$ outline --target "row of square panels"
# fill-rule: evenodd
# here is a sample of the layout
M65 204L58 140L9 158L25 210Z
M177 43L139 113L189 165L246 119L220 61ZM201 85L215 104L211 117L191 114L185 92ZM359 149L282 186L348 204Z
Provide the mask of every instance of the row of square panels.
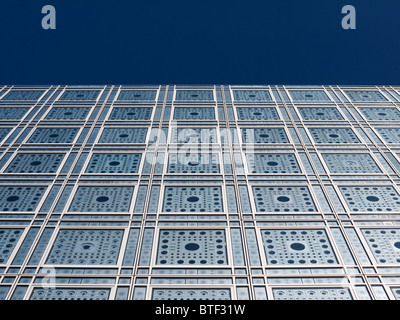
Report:
M165 186L162 212L191 213L217 213L224 212L223 189L219 186ZM307 186L253 186L251 190L257 212L289 212L293 213L306 212L317 212L316 201ZM67 212L92 212L96 213L107 212L129 212L133 195L134 187L110 186L79 186L71 198L71 202L67 208ZM391 186L365 186L361 187L349 186L340 186L338 188L351 212L397 212L400 204L400 197L397 191ZM0 186L0 211L7 212L32 212L36 209L46 191L46 187L32 186Z
M174 100L179 101L215 101L215 96L214 90L176 90ZM345 95L352 101L359 102L367 102L372 101L379 102L388 100L380 91L374 90L344 90ZM153 101L157 98L158 90L125 90L120 91L117 97L117 101ZM272 101L272 96L269 90L232 90L234 101ZM289 89L288 92L293 101L330 101L331 99L324 90L294 90ZM63 101L92 101L98 99L102 90L76 90L66 89L58 100ZM5 101L34 101L40 99L46 91L44 90L11 90L1 99Z
M103 144L142 144L146 143L149 133L154 132L143 127L114 127L116 128L104 127L96 143ZM28 144L71 144L76 142L79 136L81 129L77 127L62 128L58 127L37 127L25 142ZM310 135L316 144L361 144L362 140L351 128L337 127L309 127L308 130ZM261 127L257 128L241 128L241 138L243 143L250 144L286 144L290 143L289 136L285 128L273 127ZM214 128L177 128L173 127L171 135L171 143L190 143L199 144L218 143L218 131ZM400 128L377 128L376 131L382 136L383 142L400 144ZM9 135L12 130L11 128L0 128L0 139L4 140ZM221 133L227 132L225 129L221 129ZM239 143L233 137L234 142ZM161 138L164 142L166 137Z
M155 264L160 266L175 265L217 266L230 264L229 243L225 229L202 229L160 229L156 243ZM325 229L302 229L260 229L260 239L265 256L266 264L271 266L280 265L339 265L339 256L330 237ZM125 231L121 229L60 229L53 242L49 244L49 249L44 261L45 264L56 265L117 265L123 252L121 251ZM361 234L377 264L398 264L400 260L400 228L361 228ZM13 228L0 228L0 264L6 264L19 243L24 230ZM126 254L130 254L129 250L136 252L138 237L136 231L136 236L131 238Z
M337 108L333 107L297 107L302 119L308 121L340 121L345 120L345 116L341 114ZM276 108L274 107L236 107L237 120L256 120L260 121L267 120L281 120ZM92 109L91 107L54 107L42 118L45 120L86 120ZM108 120L151 120L153 112L153 107L114 107L109 115ZM174 107L174 113L173 120L216 120L215 109L212 107ZM359 107L361 114L368 120L372 121L376 120L381 121L396 121L400 120L400 111L394 107ZM20 120L26 115L30 108L26 107L2 107L0 110L0 120Z
M273 174L277 173L282 174L290 173L298 174L304 171L299 165L299 161L294 153L247 153L246 156L248 173L267 174ZM182 174L193 173L200 174L221 173L220 159L218 153L201 154L197 153L171 153L169 155L166 173L177 173ZM65 153L17 153L10 163L4 167L3 173L57 173L61 166L65 157ZM124 173L138 173L142 157L140 153L116 153L94 153L83 172L88 173L103 173L107 174ZM331 173L345 174L346 173L381 173L383 172L370 154L364 153L322 153L322 157ZM144 161L151 165L153 159L144 157ZM223 164L228 164L227 158Z

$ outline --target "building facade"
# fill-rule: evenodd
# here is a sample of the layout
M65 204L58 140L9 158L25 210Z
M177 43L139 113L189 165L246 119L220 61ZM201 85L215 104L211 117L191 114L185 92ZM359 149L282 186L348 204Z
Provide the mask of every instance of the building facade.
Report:
M135 300L192 299L264 300L301 299L399 299L400 293L400 87L382 86L369 87L333 86L106 86L0 86L0 300L86 299Z

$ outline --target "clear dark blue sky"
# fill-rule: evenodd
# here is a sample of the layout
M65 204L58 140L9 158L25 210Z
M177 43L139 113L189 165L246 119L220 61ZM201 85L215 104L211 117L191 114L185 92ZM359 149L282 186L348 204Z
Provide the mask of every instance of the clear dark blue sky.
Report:
M383 84L400 84L400 0L256 0L230 1L214 0L190 1L126 0L122 1L86 0L3 0L0 7L0 83L5 84ZM347 4L354 5L357 10L357 29L344 31L341 27L341 8ZM57 13L57 29L44 31L41 27L41 7L47 4L55 6Z

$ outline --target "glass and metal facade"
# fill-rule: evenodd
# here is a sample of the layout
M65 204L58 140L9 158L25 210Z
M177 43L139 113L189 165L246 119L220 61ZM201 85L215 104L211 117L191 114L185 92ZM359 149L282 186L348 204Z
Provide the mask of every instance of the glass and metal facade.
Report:
M136 300L193 299L265 300L300 299L399 299L400 292L400 87L382 86L355 87L347 86L108 86L0 86L0 300L85 299Z

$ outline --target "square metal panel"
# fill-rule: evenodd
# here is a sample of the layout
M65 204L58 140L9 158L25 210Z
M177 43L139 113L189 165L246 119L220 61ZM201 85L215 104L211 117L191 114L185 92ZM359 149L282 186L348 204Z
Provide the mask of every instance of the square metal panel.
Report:
M214 100L213 90L177 90L176 92L176 96L175 100L188 101L195 101L200 100L207 101Z
M400 229L396 229L392 228L388 229L378 228L380 229L361 229L362 233L366 240L378 264L396 264L400 263Z
M80 186L77 190L68 211L71 212L128 212L130 205L133 191L133 187L103 186Z
M164 196L163 211L166 212L223 212L223 200L221 187L191 187L166 187Z
M390 288L396 300L400 300L400 287L392 287Z
M0 211L34 211L46 190L46 187L29 186L0 186Z
M345 90L346 95L350 98L351 101L358 101L362 102L375 101L387 101L387 99L378 91L365 91L349 90Z
M109 120L150 120L153 108L149 107L114 107L109 118Z
M374 160L370 154L352 154L348 153L344 154L330 154L324 153L322 155L331 173L383 173L379 167Z
M5 173L55 173L60 165L65 155L66 154L46 153L20 153L22 154L17 154L5 171Z
M285 154L265 153L261 154L257 153L250 153L246 155L249 173L264 173L268 174L281 173L301 173L301 169L298 163L294 154Z
M342 116L337 108L333 107L298 107L297 109L299 112L303 120L310 120L314 121L323 120L344 120L343 116Z
M90 107L53 107L46 116L45 119L50 120L82 120L86 119L91 109Z
M0 142L2 142L9 133L10 133L11 129L12 128L0 128Z
M399 110L395 108L381 107L359 107L359 109L367 120L400 120L400 112Z
M37 100L43 95L45 91L43 90L12 90L3 97L2 100L18 101L31 100L33 100L31 101Z
M122 144L141 143L145 143L147 134L147 128L105 128L103 131L98 143L115 143Z
M154 101L158 92L155 90L122 90L119 95L117 100L120 101L143 101L145 100L150 101Z
M137 173L139 168L141 158L141 154L134 154L126 153L122 154L114 153L98 153L93 155L86 169L86 173Z
M30 108L28 107L1 107L0 110L0 120L18 120L22 119L25 114L27 113Z
M214 120L215 118L215 113L214 108L210 107L175 107L174 112L174 120Z
M96 100L99 95L101 91L102 90L66 90L59 99L59 100L66 101L64 100L77 101L92 100Z
M64 229L60 230L48 256L46 262L48 264L67 264L102 265L114 265L117 263L124 230L96 230L90 229L86 230L70 229Z
M262 230L261 233L267 261L268 264L273 265L297 265L338 264L337 259L329 239L325 230L321 229L295 229L291 230Z
M234 100L239 101L272 101L272 99L270 93L266 90L233 90L233 92Z
M57 143L73 143L77 134L80 129L78 128L37 128L28 140L27 143L50 143L48 144Z
M280 120L279 116L275 107L238 107L236 108L238 119L239 120Z
M243 143L253 143L272 144L285 143L289 143L289 140L283 128L242 128L242 137Z
M353 300L352 296L348 288L323 288L318 287L314 288L274 288L272 289L274 300Z
M351 211L360 212L384 212L399 211L400 205L400 197L395 189L391 186L367 186L361 187L347 186L345 187L339 187L339 188L345 199L347 204Z
M1 228L0 231L0 264L5 264L10 256L23 232L23 229L7 228Z
M377 131L386 143L391 144L400 144L400 128L376 128Z
M361 143L352 129L348 128L308 128L309 131L314 139L315 143L336 144Z
M206 144L211 143L217 143L217 133L215 128L177 128L173 127L172 130L171 139L171 143L191 143L195 144L202 143Z
M30 300L108 300L110 293L110 289L106 288L72 288L49 288L45 289L41 288L34 288L30 297Z
M213 229L209 230L204 229L202 230L197 229L193 230L160 230L157 254L157 264L174 265L228 265L226 236L224 230L217 230Z
M185 288L174 289L168 288L157 288L153 289L152 300L230 300L231 298L230 289L210 288L200 288L202 289L192 288L187 289Z
M191 154L188 156L185 154L181 154L170 154L169 157L167 173L219 173L220 173L220 170L218 154Z
M289 90L289 93L294 101L328 101L330 100L326 93L322 90Z
M280 187L252 186L256 207L258 212L316 212L317 210L308 187L293 186L289 187Z

